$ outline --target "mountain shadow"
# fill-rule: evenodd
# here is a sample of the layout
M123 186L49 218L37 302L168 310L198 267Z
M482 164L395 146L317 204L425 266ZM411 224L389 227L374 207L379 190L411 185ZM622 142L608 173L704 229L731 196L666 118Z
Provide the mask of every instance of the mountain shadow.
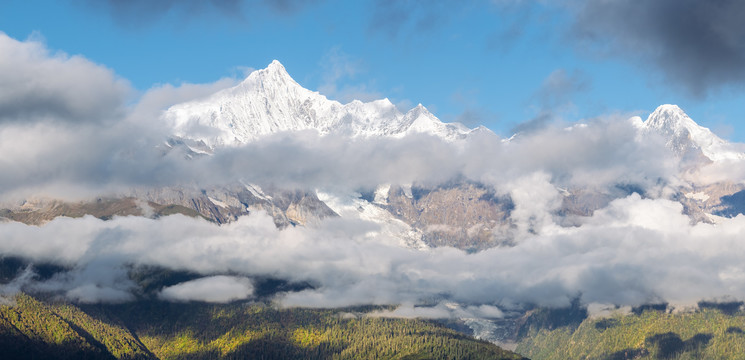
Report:
M687 340L683 341L678 334L672 332L657 334L646 338L645 343L650 350L655 359L672 359L677 357L686 352L697 352L708 345L709 341L713 338L713 334L705 334L699 333Z
M720 200L723 207L723 209L714 212L714 216L715 215L731 218L741 214L745 213L745 190L743 190L730 195L722 196Z
M745 303L741 301L718 302L704 301L700 301L698 304L699 308L704 309L709 308L718 310L727 315L733 315L737 313Z

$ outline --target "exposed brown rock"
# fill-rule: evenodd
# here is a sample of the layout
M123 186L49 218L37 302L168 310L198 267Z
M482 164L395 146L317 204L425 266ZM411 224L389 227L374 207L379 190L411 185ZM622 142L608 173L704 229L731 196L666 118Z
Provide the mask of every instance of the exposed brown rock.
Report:
M710 214L721 215L731 213L731 207L734 205L741 207L745 204L732 204L722 201L726 198L745 189L745 185L728 182L718 182L720 183L711 184L704 186L694 186L690 189L682 189L677 199L684 205L684 213L692 218L693 223L702 221L707 222L713 221L705 214Z
M128 196L127 198L100 198L86 202L65 202L57 200L45 201L27 202L21 206L11 209L7 208L0 210L0 216L10 220L16 221L31 225L41 225L57 217L62 216L75 218L90 215L102 219L109 219L115 216L143 216L146 212L150 212L152 217L158 217L178 213L193 217L200 216L197 211L178 205L163 205L152 202L144 203Z
M289 191L274 189L265 193L241 184L224 187L208 189L182 187L173 187L150 189L142 191L134 190L132 196L100 198L91 201L73 202L65 202L57 200L43 200L23 203L23 205L0 208L0 218L36 225L40 225L59 216L76 217L90 215L103 219L109 219L114 216L126 216L130 215L152 217L157 217L178 213L194 217L203 217L220 224L234 221L239 217L257 211L264 211L273 218L276 226L282 228L293 225L305 225L336 214L321 201L317 197L314 192L300 191Z
M509 230L510 226L509 217L512 207L512 203L509 198L496 196L494 191L476 183L462 182L434 188L412 187L410 195L399 186L392 186L389 191L386 208L394 215L411 225L423 231L423 240L431 246L451 246L471 250L479 250L510 242Z

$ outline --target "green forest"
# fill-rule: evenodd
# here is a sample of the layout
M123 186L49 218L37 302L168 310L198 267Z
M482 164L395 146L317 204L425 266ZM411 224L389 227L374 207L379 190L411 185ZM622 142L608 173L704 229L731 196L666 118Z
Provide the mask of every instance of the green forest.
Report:
M649 306L636 309L630 314L617 314L610 317L594 318L583 316L577 308L573 311L539 310L529 316L516 351L534 360L565 359L629 360L634 359L669 359L674 360L693 359L745 359L745 313L739 310L741 303L720 304L701 302L697 311L673 313L666 310L666 306Z
M658 359L673 360L696 359L745 359L745 316L740 303L724 304L701 302L697 311L672 313L664 305L635 308L632 314L617 313L609 317L591 317L578 300L566 309L533 309L517 320L518 347L514 353L455 331L436 321L385 318L370 316L371 311L381 309L373 306L339 309L279 308L261 303L210 304L193 302L175 303L153 300L141 300L120 304L77 304L20 293L0 301L0 358L5 359L524 359L590 359L605 360Z
M326 310L297 308L281 309L265 305L240 303L217 305L198 303L172 303L157 301L140 301L117 305L76 305L50 300L43 300L21 293L0 306L0 357L4 359L521 359L519 355L501 349L495 345L466 336L432 321L382 318L365 316L362 309Z

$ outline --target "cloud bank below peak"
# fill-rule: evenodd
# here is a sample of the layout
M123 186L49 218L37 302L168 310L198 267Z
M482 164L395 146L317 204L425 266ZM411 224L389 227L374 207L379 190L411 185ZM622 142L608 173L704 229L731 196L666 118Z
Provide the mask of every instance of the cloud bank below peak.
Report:
M277 229L268 215L260 212L223 226L178 215L155 220L138 217L121 217L108 221L87 217L77 219L59 218L41 227L12 223L0 224L5 238L0 247L3 254L66 265L71 270L47 280L26 280L17 288L53 291L71 299L84 302L129 301L137 295L137 287L125 277L127 266L156 266L202 274L202 278L161 289L159 297L166 300L222 302L250 297L252 287L247 277L268 276L313 284L312 289L279 294L276 300L286 306L332 307L366 304L414 304L432 300L474 305L473 312L510 308L516 304L529 303L548 306L564 306L579 294L584 302L635 305L656 301L692 304L699 300L725 297L744 298L745 269L741 261L745 248L738 237L745 229L745 217L739 216L719 223L691 225L680 204L672 201L643 199L636 194L615 201L576 227L564 228L546 221L512 247L493 248L473 254L451 248L437 248L426 251L405 248L380 240L375 224L343 219L330 219L313 228ZM532 218L548 215L550 208L533 209ZM408 316L404 312L390 316ZM478 305L489 305L479 311Z

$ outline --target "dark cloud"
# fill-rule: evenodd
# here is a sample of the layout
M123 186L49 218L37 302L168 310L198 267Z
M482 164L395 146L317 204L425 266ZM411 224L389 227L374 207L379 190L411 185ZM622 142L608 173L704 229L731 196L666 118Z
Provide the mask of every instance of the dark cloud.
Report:
M599 1L573 2L569 7L575 14L572 33L579 47L611 56L634 59L644 67L650 66L664 75L664 80L673 86L680 86L688 93L698 97L705 97L708 93L726 86L742 87L745 75L745 26L742 20L745 16L745 2L733 0L700 1L694 0L622 1Z

